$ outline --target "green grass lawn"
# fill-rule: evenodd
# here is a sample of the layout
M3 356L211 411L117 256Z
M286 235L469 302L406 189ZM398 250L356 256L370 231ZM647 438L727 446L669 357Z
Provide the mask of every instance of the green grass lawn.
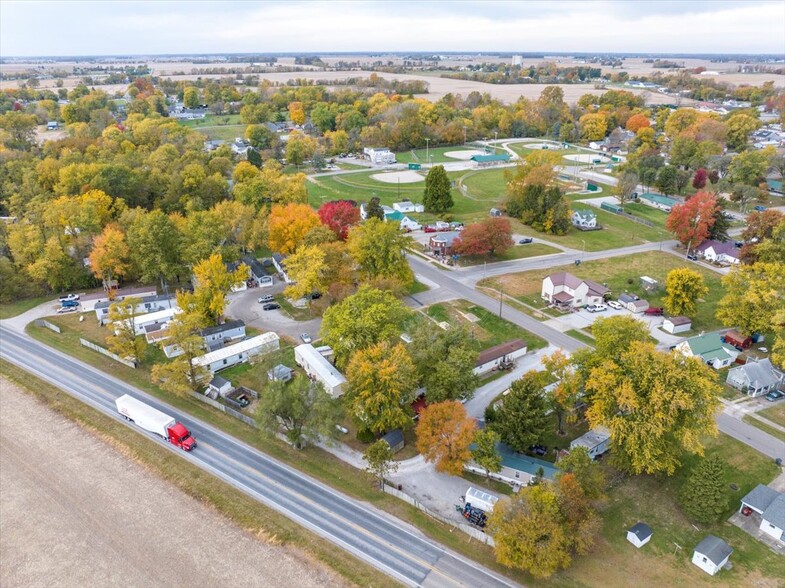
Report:
M684 260L669 254L653 251L637 254L585 262L579 266L567 265L504 275L482 281L480 285L498 289L501 284L505 293L537 308L541 308L544 304L540 297L542 280L546 275L562 271L567 271L582 279L591 279L610 288L613 295L617 296L625 291L636 294L649 301L651 306L662 306L664 288L652 295L646 293L640 286L640 277L645 275L653 278L664 284L667 273L672 269L684 267ZM690 267L702 275L709 292L705 299L698 303L698 314L693 319L693 329L697 331L708 331L716 329L721 326L715 317L716 306L724 292L721 282L721 275L693 264Z
M463 256L459 258L458 263L461 266L473 266L485 263L489 263L534 257L562 252L559 249L543 243L530 243L522 245L516 245L508 249L503 253L490 256Z
M448 152L461 151L472 151L481 150L481 148L459 145L458 146L438 147L433 147L429 149L422 149L412 150L396 153L396 158L398 163L419 163L423 164L427 163L429 156L432 163L441 163L456 162L460 160L443 155ZM503 149L493 148L494 152L503 153Z
M0 319L5 319L17 316L49 300L52 300L52 296L40 296L38 297L28 298L14 301L8 303L0 304Z
M588 335L582 331L574 329L570 329L564 333L590 346L594 346L595 342L594 338Z
M642 218L651 222L658 228L665 231L665 224L668 214L664 211L636 202L630 202L624 204L624 210L629 213L637 217Z
M197 128L196 130L205 135L210 140L222 140L227 142L231 142L238 137L242 137L248 125L227 125L225 126L218 126L207 128Z
M503 482L496 480L487 478L482 475L467 471L463 471L460 476L472 484L472 486L479 487L492 493L511 496L514 492L511 486Z
M584 419L580 419L575 422L568 422L567 415L564 416L562 428L565 434L559 436L557 426L557 419L555 415L551 415L551 424L546 432L545 436L541 439L540 443L548 448L548 453L544 456L537 458L554 463L556 457L553 452L554 448L563 449L569 449L570 442L575 439L586 433L589 429L588 422Z
M778 400L769 408L767 408L758 412L759 415L782 426L785 426L785 400Z
M181 125L191 128L198 129L201 127L223 126L232 125L241 125L240 115L238 114L229 114L221 115L207 114L203 119L183 120L178 121ZM248 125L242 125L244 127Z
M776 429L757 419L756 419L749 415L744 415L742 420L746 423L756 427L768 434L784 442L785 442L785 433Z
M521 339L526 342L529 351L547 347L547 342L539 337L483 308L475 305L465 300L456 300L430 305L425 309L425 313L437 322L446 322L453 326L466 325L477 342L477 350L486 349L513 339ZM472 323L466 318L465 314L472 314L478 318L477 322Z

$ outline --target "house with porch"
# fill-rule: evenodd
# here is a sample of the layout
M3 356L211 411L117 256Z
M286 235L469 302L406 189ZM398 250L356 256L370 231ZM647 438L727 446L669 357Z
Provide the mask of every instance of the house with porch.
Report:
M756 397L764 395L772 391L776 390L783 385L783 374L776 370L769 359L765 358L758 361L751 361L745 364L730 369L726 379L726 383L752 397Z
M541 296L544 300L557 307L566 309L579 308L586 305L602 303L605 295L609 289L591 280L582 280L567 272L561 272L546 276L543 280L542 285Z
M676 345L675 350L687 357L697 357L717 370L731 365L739 355L739 351L722 341L719 333L708 333L687 339Z
M486 349L479 354L473 373L476 375L481 375L498 368L500 364L511 362L527 353L527 348L526 343L520 339L514 339L487 349Z

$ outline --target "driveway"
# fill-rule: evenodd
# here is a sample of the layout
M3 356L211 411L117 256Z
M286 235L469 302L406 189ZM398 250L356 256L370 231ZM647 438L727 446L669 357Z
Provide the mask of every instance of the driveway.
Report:
M296 321L280 310L264 311L258 302L258 298L268 294L277 295L281 293L285 286L282 282L277 282L274 286L267 288L253 288L243 292L234 293L229 296L229 301L225 313L229 317L242 320L249 326L265 331L272 331L290 338L300 344L300 333L308 333L315 338L320 331L322 318L318 317L307 321Z

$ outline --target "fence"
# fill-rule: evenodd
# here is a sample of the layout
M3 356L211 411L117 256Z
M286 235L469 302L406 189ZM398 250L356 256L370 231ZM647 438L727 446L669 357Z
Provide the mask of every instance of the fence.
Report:
M127 366L132 368L136 368L135 362L122 358L116 354L102 347L84 339L80 337L80 344L91 349L109 357Z
M255 428L259 427L252 418L215 400L201 394L195 392L191 392L190 395L194 398L205 403L234 417Z
M61 329L58 326L43 319L35 319L35 325L40 327L44 327L49 329L57 333L61 333Z
M386 493L393 495L431 516L431 517L460 530L474 538L490 546L494 546L494 541L490 536L480 530L463 523L459 523L429 509L423 505L416 499L389 484L385 483L383 488Z

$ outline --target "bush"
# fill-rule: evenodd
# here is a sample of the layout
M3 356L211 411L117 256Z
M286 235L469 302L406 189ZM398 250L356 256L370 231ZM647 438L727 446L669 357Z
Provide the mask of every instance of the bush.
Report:
M362 429L357 432L356 436L357 440L363 443L367 444L373 442L375 439L375 435L371 430L367 429Z
M486 424L493 423L496 419L496 410L492 404L486 407L484 413L484 419Z

